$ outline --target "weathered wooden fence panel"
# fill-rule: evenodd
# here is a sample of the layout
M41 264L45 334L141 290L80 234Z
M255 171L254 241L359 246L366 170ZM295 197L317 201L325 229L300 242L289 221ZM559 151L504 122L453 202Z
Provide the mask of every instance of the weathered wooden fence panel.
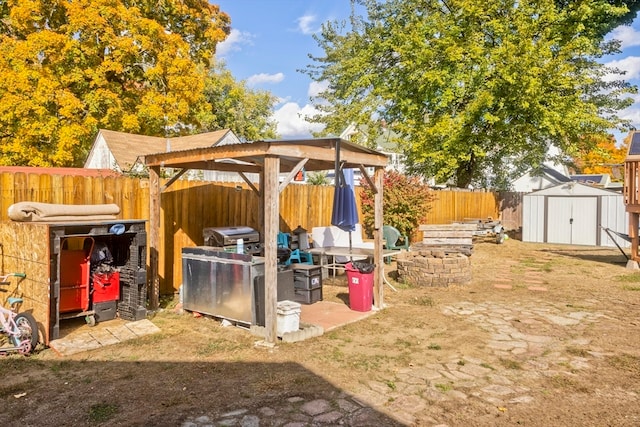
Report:
M175 292L182 281L181 254L182 247L203 244L203 229L207 227L245 225L262 231L259 221L259 196L245 184L231 183L216 183L178 180L162 193L162 205L159 255L160 259L161 293ZM120 177L83 177L40 174L8 173L0 173L0 220L7 220L7 210L11 204L22 201L54 203L85 204L114 203L120 206L122 219L149 219L149 184L147 179ZM501 209L509 214L507 228L520 227L520 210L521 196L505 193L454 191L435 191L436 197L426 217L426 224L448 224L468 218L499 218ZM300 226L308 230L315 226L330 225L333 200L333 187L291 184L280 194L280 230L289 232ZM359 193L363 190L357 187L356 198L360 215L361 209Z
M514 230L521 231L522 227L522 210L523 196L527 193L517 192L501 192L497 195L500 206L501 216L501 221L507 230Z
M427 224L449 224L455 221L461 221L471 218L486 219L490 217L497 219L500 213L498 201L496 197L496 193L490 192L448 191L434 191L436 198L432 205L431 209L427 214Z

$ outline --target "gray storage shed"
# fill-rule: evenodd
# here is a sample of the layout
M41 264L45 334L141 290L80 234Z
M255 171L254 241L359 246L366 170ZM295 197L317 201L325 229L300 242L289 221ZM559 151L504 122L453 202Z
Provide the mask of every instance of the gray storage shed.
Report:
M615 247L616 243L622 247L630 247L629 241L615 235L615 243L600 226L605 227L622 234L628 234L628 219L622 194L573 182L569 182L528 194L523 197L523 241L580 245L607 246Z

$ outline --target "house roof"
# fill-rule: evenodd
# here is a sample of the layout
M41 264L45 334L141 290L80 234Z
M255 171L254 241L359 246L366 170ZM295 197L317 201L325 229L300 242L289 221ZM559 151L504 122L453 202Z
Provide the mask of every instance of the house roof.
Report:
M602 185L605 186L610 182L610 174L580 174L578 175L571 175L571 179L578 182L588 184Z
M194 135L167 138L133 134L109 130L102 129L98 132L103 138L109 148L117 163L122 170L128 170L140 159L147 155L162 152L180 151L189 149L200 148L215 146L231 131L228 129Z
M555 180L559 182L570 182L571 178L568 177L555 169L552 168L547 166L543 166L542 169L543 173L547 175Z

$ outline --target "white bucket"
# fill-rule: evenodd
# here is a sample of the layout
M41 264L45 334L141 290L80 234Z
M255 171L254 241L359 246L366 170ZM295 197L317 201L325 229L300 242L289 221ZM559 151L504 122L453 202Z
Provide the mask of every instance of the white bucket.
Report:
M301 308L301 304L293 301L285 300L277 303L277 332L278 336L282 336L284 333L293 332L299 330Z

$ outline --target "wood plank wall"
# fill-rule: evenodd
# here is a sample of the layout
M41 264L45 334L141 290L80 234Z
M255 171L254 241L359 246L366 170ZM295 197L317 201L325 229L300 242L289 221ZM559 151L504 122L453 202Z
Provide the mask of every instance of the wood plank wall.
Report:
M2 222L0 226L0 274L5 275L9 273L25 273L27 278L8 277L9 285L3 285L3 291L0 295L0 302L5 308L9 308L8 297L24 298L19 311L29 311L36 318L41 336L45 342L49 341L49 327L50 266L48 260L50 259L48 227L42 224L28 223Z
M177 290L182 281L181 247L203 245L203 228L222 226L245 225L262 231L258 220L258 197L245 183L215 183L178 180L162 194L162 205L159 255L160 287L161 293L171 293ZM11 204L22 201L31 201L51 203L84 204L114 203L120 206L122 219L149 219L149 183L147 179L120 177L77 177L56 175L13 173L0 173L0 220L7 221L7 209ZM280 230L289 232L300 226L310 231L313 226L330 225L333 197L333 187L291 184L280 194ZM426 216L426 224L445 224L470 218L499 218L504 196L491 192L437 191L435 200ZM356 198L361 215L360 200L358 186Z

